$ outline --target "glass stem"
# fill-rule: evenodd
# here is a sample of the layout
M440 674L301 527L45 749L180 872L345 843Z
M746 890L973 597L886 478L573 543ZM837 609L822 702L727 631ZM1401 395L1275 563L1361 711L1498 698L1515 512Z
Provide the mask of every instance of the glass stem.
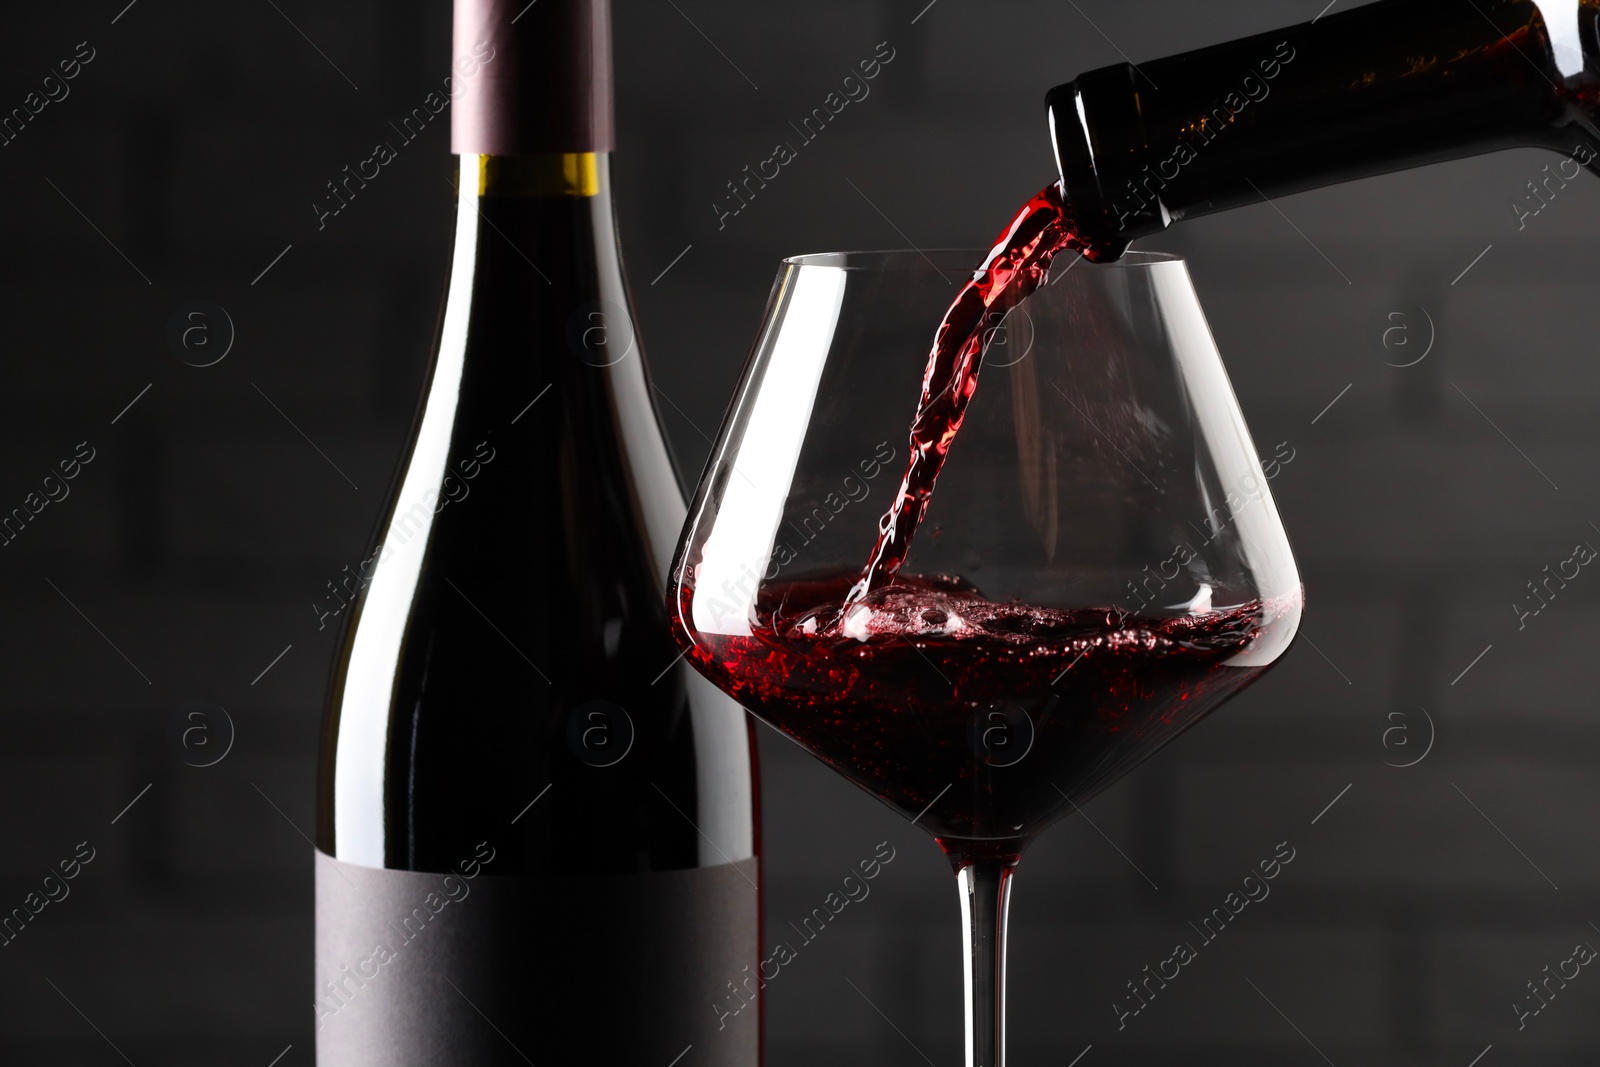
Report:
M963 929L969 947L964 964L966 1008L967 1067L1005 1067L1005 949L1009 895L1014 862L982 859L969 861L958 870L958 888L962 898Z

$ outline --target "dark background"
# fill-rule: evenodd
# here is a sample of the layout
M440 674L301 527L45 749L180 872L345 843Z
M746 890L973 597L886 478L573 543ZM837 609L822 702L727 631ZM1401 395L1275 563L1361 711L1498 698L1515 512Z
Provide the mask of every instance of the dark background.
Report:
M0 511L17 506L84 440L96 457L0 556L0 911L9 911L85 839L96 859L0 956L0 1064L246 1064L310 1065L312 763L334 628L319 632L310 603L363 549L409 423L447 263L451 218L446 120L436 123L320 233L310 205L447 74L448 2L99 0L7 10L0 36L0 110L10 110L84 39L97 56L0 156ZM1509 204L1554 156L1519 151L1346 186L1187 224L1152 245L1186 255L1262 454L1287 441L1295 457L1272 482L1309 588L1303 640L1263 683L1042 840L1020 870L1012 929L1012 1043L1017 1064L1140 1064L1459 1064L1591 1064L1600 1044L1600 973L1585 971L1519 1033L1513 1006L1540 971L1600 937L1600 733L1594 725L1600 578L1586 570L1521 629L1511 604L1582 540L1596 544L1600 186L1581 178L1519 231ZM1320 3L884 0L758 6L718 0L617 0L619 213L643 330L684 470L699 471L782 254L853 247L979 245L1052 173L1042 93L1085 68L1184 49L1316 16ZM777 938L885 839L899 850L891 867L768 991L771 1065L961 1063L957 897L938 851L903 821L763 729L768 930ZM1120 1032L1112 1003L1284 840L1297 858L1201 957ZM896 53L878 80L720 232L711 203L884 40ZM165 338L172 313L193 298L226 308L238 340L217 366L187 367ZM196 699L225 706L238 733L227 759L204 770L185 765L171 722Z

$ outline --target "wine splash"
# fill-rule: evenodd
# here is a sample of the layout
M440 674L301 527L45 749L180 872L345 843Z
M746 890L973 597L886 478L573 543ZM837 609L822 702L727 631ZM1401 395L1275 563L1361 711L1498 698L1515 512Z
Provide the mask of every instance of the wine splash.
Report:
M847 596L845 607L860 601L885 582L891 582L906 560L914 534L926 511L939 474L977 388L986 338L1010 310L1043 284L1054 256L1063 251L1086 249L1058 184L1051 184L1029 199L996 241L984 261L952 302L937 330L927 362L919 404L909 432L910 455L899 491L879 525L879 535L860 578Z

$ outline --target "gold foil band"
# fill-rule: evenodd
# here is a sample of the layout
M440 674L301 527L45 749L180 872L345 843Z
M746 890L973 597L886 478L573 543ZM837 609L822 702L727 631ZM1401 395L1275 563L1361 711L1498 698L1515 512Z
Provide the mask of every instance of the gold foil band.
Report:
M476 155L464 154L459 157L463 180L472 181L476 170L476 182L479 196L511 197L593 197L600 192L598 154L590 152L513 155Z

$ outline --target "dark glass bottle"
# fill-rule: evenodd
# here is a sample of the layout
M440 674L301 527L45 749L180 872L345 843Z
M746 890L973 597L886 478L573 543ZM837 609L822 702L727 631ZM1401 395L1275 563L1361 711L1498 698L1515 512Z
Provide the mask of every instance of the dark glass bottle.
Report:
M1570 180L1584 167L1600 172L1600 34L1595 6L1583 0L1383 0L1296 26L1148 62L1103 67L1053 89L1048 96L1051 129L1066 194L1095 259L1116 258L1133 239L1163 230L1170 222L1343 181L1516 146L1546 147L1570 156L1556 180Z
M622 276L610 191L611 113L607 0L457 0L451 99L459 172L457 224L450 280L420 412L372 556L363 563L328 707L319 785L316 1002L319 1064L331 1067L670 1062L692 1044L696 1063L751 1067L759 1062L760 1007L745 980L759 960L758 838L753 740L746 714L681 661L665 621L665 578L686 510L659 426Z

